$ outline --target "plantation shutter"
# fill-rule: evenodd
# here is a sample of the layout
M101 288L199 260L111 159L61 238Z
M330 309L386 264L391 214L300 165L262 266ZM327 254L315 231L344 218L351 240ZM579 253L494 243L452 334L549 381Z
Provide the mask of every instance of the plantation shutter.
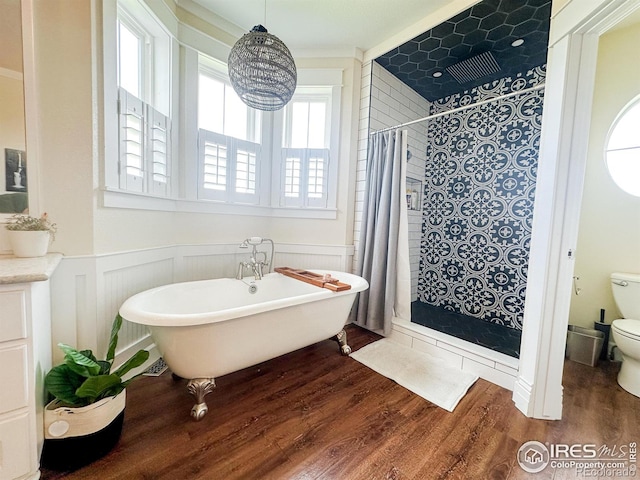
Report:
M230 200L237 203L259 204L259 198L258 188L259 161L260 145L252 142L231 138L229 139L232 146L233 158L235 161L233 172L233 185L232 194Z
M119 92L119 166L120 189L139 192L144 192L145 170L144 160L145 134L144 103L139 99L120 87Z
M225 136L220 134L201 129L199 132L199 168L200 172L199 179L199 197L214 200L226 200L227 196L227 178L229 173L227 140Z
M329 156L329 149L296 148L282 148L281 183L280 206L315 207L322 208L327 206L327 199Z
M168 196L170 192L169 189L170 170L169 159L169 140L170 130L168 117L162 114L148 105L147 108L147 117L149 126L149 130L147 135L148 141L147 150L151 174L149 180L149 192L155 195Z
M199 192L199 198L224 201L232 203L259 204L259 169L260 145L255 143L231 137L201 129L199 133L199 167L200 171Z

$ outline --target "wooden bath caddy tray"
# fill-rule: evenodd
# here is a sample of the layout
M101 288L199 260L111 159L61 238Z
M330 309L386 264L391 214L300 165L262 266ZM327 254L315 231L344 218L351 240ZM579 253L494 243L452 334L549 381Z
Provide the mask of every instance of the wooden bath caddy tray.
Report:
M303 270L294 269L289 267L276 267L274 271L296 279L322 288L326 288L333 291L342 291L351 289L351 285L341 282L337 279L331 277L327 278L322 274L320 274Z

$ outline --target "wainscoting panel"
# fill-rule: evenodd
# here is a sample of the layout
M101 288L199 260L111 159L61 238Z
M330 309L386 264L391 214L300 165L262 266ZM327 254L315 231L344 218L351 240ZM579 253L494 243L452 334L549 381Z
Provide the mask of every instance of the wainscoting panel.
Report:
M62 259L51 279L51 300L53 363L59 363L64 356L56 344L62 342L83 349L90 349L97 352L97 338L96 329L97 321L96 262L94 257L81 256L83 257L67 257Z
M196 246L192 245L180 246L179 251L181 266L179 270L181 281L203 280L213 278L236 277L238 265L240 261L246 261L250 258L249 249L241 250L236 243L235 245L218 245L212 248L212 246L200 245ZM260 246L259 251L264 250Z
M353 246L343 247L339 247L319 245L285 245L281 246L277 246L275 257L274 266L286 266L294 268L313 269L324 269L351 272L353 250Z
M172 282L175 275L175 247L95 256L64 257L51 279L52 297L52 340L55 347L60 341L82 349L92 349L98 357L105 356L113 319L124 300L135 293L160 285ZM125 350L129 347L143 348L150 344L146 327L125 322L119 334L119 349ZM64 354L57 348L53 350L54 362L60 361Z
M109 318L113 319L124 301L131 296L144 290L171 283L174 278L174 258L169 258L148 262L112 270L106 270L102 276L103 304L102 309L106 315L105 322L101 325L102 329L98 331L99 346L101 351L106 350L110 331ZM131 345L146 337L148 331L145 326L125 321L119 334L119 345L124 346Z

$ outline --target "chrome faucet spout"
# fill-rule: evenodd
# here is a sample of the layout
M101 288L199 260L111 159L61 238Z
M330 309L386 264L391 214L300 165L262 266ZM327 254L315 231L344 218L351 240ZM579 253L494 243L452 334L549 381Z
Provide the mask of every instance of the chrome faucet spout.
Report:
M239 264L237 273L236 278L237 280L241 280L243 279L244 269L247 266L245 262L240 262Z

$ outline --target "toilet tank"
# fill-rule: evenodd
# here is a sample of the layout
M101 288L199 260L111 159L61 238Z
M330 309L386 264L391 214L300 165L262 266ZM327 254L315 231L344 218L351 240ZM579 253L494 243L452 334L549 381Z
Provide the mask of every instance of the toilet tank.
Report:
M628 273L611 273L611 283L614 299L624 318L636 319L640 320L640 274Z

